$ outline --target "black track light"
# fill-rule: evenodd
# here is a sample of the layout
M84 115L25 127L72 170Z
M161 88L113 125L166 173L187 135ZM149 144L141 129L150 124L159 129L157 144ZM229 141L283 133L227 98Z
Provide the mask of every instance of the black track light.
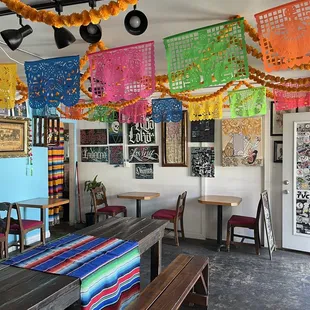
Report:
M64 48L70 45L76 41L76 40L73 34L67 29L63 27L59 28L57 28L53 26L54 32L54 37L57 48L60 49ZM61 3L59 0L55 0L55 9L58 13L60 16L63 9Z
M28 25L22 25L22 17L18 15L19 19L19 23L21 27L20 29L11 29L5 30L0 33L3 39L9 48L14 51L15 50L19 47L25 37L29 35L33 32L33 29Z
M91 23L89 25L85 26L80 26L80 31L79 29L80 34L84 41L85 41L88 43L93 44L98 42L101 40L102 32L101 27L99 24L95 24ZM91 8L94 8L96 5L96 0L89 0L89 4Z
M134 5L134 9L127 14L125 18L124 23L126 29L130 34L135 35L140 35L144 33L148 26L148 20L146 16L142 11L136 10L136 5Z

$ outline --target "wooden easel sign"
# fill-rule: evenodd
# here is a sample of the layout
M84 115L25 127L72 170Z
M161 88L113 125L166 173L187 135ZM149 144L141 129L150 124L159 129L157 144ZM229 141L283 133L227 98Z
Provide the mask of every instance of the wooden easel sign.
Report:
M261 198L263 210L264 221L268 246L269 250L270 260L272 260L272 252L276 250L276 246L275 239L272 222L271 213L267 191L265 191L261 193Z

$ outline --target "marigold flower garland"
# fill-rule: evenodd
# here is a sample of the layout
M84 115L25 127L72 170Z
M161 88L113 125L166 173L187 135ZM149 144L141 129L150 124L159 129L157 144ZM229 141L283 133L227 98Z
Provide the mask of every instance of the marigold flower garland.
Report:
M98 24L101 19L107 20L112 16L116 16L122 11L127 10L128 5L133 5L137 4L138 0L124 0L110 1L109 4L103 4L97 9L92 8L89 11L85 10L80 13L73 13L69 15L59 15L51 11L41 10L39 11L24 3L19 0L0 0L3 3L12 11L26 19L28 19L34 22L42 22L50 26L54 26L60 28L65 26L70 27L74 26L78 27L82 25L86 26L91 23Z

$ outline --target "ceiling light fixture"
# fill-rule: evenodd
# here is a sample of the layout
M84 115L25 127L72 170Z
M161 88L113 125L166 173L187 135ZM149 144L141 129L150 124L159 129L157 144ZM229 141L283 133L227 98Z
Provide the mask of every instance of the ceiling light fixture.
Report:
M101 40L102 34L101 26L99 24L95 24L91 23L86 26L82 25L79 30L80 34L84 41L85 41L88 43L93 44L98 42ZM96 0L89 0L89 4L92 9L95 7L96 7Z
M19 19L19 23L21 27L20 29L11 29L5 30L0 33L3 39L9 48L14 51L15 50L19 47L25 37L29 35L33 32L33 29L28 25L23 26L22 21L22 17L18 15Z
M54 33L54 37L57 48L60 49L64 48L70 45L76 41L75 37L73 35L70 31L63 27L59 28L57 28L54 26L53 25ZM63 9L63 8L60 1L59 0L55 0L55 7L56 13L57 11L60 16Z
M134 9L127 14L125 18L124 23L126 29L130 34L135 35L140 35L144 33L148 26L148 20L146 16L142 11L136 10L136 5L134 5Z

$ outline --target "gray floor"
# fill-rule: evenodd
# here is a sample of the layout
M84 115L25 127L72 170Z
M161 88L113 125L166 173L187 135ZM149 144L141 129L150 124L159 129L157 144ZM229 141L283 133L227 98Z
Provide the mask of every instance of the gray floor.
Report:
M173 259L180 253L188 254L201 255L209 257L210 263L210 285L209 310L227 309L236 310L262 310L266 309L279 310L310 310L310 255L280 250L275 251L271 262L269 258L268 249L262 248L260 257L256 255L254 247L249 245L244 245L237 248L232 248L230 252L216 252L215 242L209 241L186 239L186 241L181 240L179 248L175 246L172 239L168 238L164 238L162 254L163 254L163 267L168 266ZM149 275L150 253L149 251L142 256L141 263L141 287L143 288L149 283L150 273ZM54 239L72 231L69 230L57 225L52 233ZM198 307L185 307L182 309L202 309ZM79 309L77 304L69 309Z
M267 250L263 248L260 256L256 256L254 247L246 245L231 249L231 253L223 252L216 252L212 242L188 239L181 242L179 247L174 246L172 240L164 239L163 252L163 265L168 266L171 261L180 253L208 256L210 260L210 289L209 310L225 309L240 310L287 309L310 309L310 255L278 250L274 253L272 262L269 259L269 255ZM149 282L149 271L150 253L146 253L142 258L141 263L141 283L143 288ZM187 309L201 309L192 307Z

